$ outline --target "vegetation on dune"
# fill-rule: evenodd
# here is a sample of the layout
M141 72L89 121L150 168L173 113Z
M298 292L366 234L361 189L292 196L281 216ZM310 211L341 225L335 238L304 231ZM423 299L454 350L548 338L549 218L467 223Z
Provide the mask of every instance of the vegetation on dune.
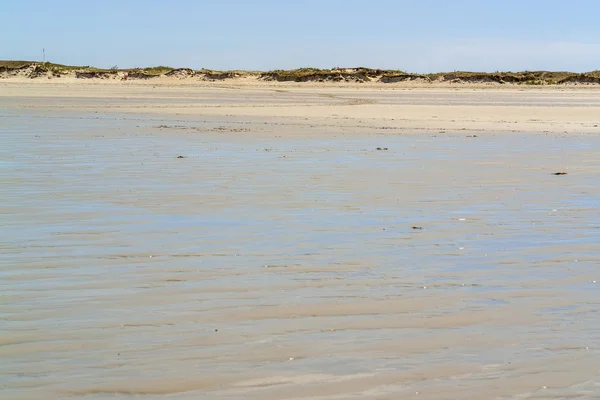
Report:
M148 75L163 75L172 71L174 68L166 66L154 66L156 67L142 68L138 69L139 71L144 73Z
M288 70L276 70L265 72L260 74L260 78L264 79L282 81L300 81L305 80L309 78L314 79L324 79L331 75L331 70L324 70L313 68L298 68L300 69Z
M18 69L21 68L26 67L34 63L30 61L10 60L0 60L0 68Z
M354 77L358 79L367 80L381 76L397 76L407 74L403 71L397 70L388 70L372 69L363 67L353 68L344 68L322 69L306 67L292 70L274 70L261 73L262 78L276 78L277 80L292 81L301 81L307 79L339 80Z
M116 66L109 69L99 68L88 66L72 66L47 62L17 61L0 60L0 68L4 67L6 69L19 69L34 66L40 69L52 72L65 73L72 71L87 72L113 73L118 72L138 72L150 75L163 75L173 70L174 68L166 66L159 66L143 68L120 69Z
M8 70L21 69L30 67L34 67L40 71L46 71L58 73L66 73L72 71L83 70L87 70L91 68L88 66L71 66L46 62L17 61L10 61L0 60L0 68Z
M121 69L115 66L109 69L97 68L89 66L73 66L44 62L37 62L17 60L0 60L0 72L11 74L22 74L31 78L41 77L45 75L59 77L73 73L77 78L106 78L126 74L133 79L146 79L162 76L190 77L195 76L201 79L218 80L252 76L265 81L314 82L376 82L389 83L416 80L427 82L488 83L528 85L544 85L574 83L589 83L600 84L600 70L591 71L586 73L575 73L563 71L479 72L462 71L446 72L419 75L399 70L372 69L364 67L323 69L308 67L290 70L274 70L265 72L233 70L229 71L219 71L206 69L194 70L187 68L175 68L167 66Z
M503 84L508 83L530 85L543 85L564 83L570 80L585 79L589 77L589 74L579 74L570 72L558 71L536 71L506 72L496 72L492 73L482 72L456 71L452 72L428 74L427 77L433 81L439 80L463 82L490 82Z
M62 72L66 72L80 70L90 69L90 66L69 66L60 64L56 64L47 62L39 65L42 67L49 70Z
M291 70L277 70L269 71L266 73L277 74L284 76L289 76L300 77L304 76L313 75L326 74L331 72L331 70L326 70L314 68L306 67L307 68L302 68Z
M254 74L257 72L253 71L233 70L226 70L224 71L203 68L199 70L195 70L196 73L207 74L217 73L220 74Z

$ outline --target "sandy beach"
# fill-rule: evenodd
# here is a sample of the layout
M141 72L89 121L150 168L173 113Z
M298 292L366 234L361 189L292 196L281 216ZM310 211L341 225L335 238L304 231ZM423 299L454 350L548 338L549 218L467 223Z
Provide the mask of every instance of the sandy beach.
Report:
M0 280L2 331L0 335L0 386L3 399L304 399L489 399L596 398L600 390L600 326L598 293L600 281L600 165L600 90L592 86L546 87L399 84L380 85L207 82L32 81L0 80L1 199Z
M28 108L52 111L76 110L82 112L146 114L193 117L231 118L232 128L242 123L254 133L269 133L269 127L255 127L265 122L283 124L295 129L280 129L282 134L300 134L332 132L338 134L369 133L378 134L466 132L521 133L569 133L592 134L600 133L600 91L594 86L573 86L530 87L487 85L437 85L412 83L389 85L346 85L303 83L264 83L236 81L208 83L193 83L173 79L150 83L142 82L107 82L99 80L89 84L75 79L55 83L24 80L0 82L0 93L4 104L10 97L10 107Z

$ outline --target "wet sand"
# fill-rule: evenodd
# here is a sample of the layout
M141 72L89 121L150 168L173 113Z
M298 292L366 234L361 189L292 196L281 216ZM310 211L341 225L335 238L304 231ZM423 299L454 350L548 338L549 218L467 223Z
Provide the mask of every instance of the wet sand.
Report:
M65 85L0 83L1 184L0 280L2 331L0 335L0 386L3 398L28 399L65 398L284 399L487 399L596 398L600 392L600 295L600 196L598 154L600 142L600 92L591 90L386 89L353 87L237 86Z

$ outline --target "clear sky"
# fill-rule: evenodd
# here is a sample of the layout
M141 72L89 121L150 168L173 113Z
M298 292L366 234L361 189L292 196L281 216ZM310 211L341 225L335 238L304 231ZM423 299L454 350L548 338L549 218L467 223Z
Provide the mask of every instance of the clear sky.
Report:
M181 67L223 69L267 69L309 67L361 66L423 72L462 70L483 71L536 69L586 71L600 69L600 0L452 0L376 0L162 0L58 0L3 0L0 6L0 59L41 60L43 47L48 61L66 64L105 67L116 65L122 68L162 65Z

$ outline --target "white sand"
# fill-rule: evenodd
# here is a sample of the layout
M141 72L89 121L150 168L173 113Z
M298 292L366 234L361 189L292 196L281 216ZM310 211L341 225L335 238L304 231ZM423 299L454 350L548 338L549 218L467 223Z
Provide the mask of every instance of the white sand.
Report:
M224 116L246 120L274 119L308 128L328 127L338 129L342 132L405 133L422 132L431 133L465 131L473 133L481 132L578 133L600 133L600 90L594 87L532 87L463 85L451 88L421 85L360 85L252 83L210 83L184 84L175 80L152 82L85 81L79 80L58 83L24 80L19 82L9 81L0 82L0 99L11 97L10 107L31 107L44 110L67 110L197 116ZM280 133L294 134L293 128ZM96 100L92 102L79 101L80 98Z

